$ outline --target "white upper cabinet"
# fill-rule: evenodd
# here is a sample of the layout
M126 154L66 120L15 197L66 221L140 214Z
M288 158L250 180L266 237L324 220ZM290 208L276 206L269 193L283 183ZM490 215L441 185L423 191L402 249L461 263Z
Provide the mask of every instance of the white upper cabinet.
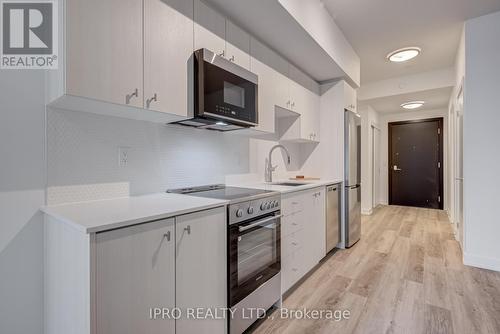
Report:
M251 68L252 72L258 75L258 125L255 130L267 133L275 133L275 93L274 95L275 87L275 71L260 61L252 57L251 62Z
M303 139L318 142L320 141L320 100L319 96L312 92L306 89L305 92L305 109L301 113L301 134Z
M192 98L190 82L189 78L193 75L192 70L193 36L193 2L182 0L144 0L144 108L187 117L189 110L193 104L189 102Z
M194 0L194 49L197 50L203 48L205 48L221 56L226 56L226 44L225 40L226 26L226 21L223 16L200 0Z
M67 20L66 41L66 94L119 104L143 108L143 56L142 37L143 33L142 0L67 0L66 5Z
M227 59L248 70L250 69L250 35L227 19L226 21L226 50L225 55Z
M355 112L357 112L357 93L355 89L345 82L344 83L344 93L345 109Z

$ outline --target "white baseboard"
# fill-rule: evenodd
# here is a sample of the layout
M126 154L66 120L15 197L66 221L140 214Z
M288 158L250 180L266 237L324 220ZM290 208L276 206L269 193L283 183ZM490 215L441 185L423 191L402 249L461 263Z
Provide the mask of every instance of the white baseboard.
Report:
M463 259L465 265L481 268L500 272L500 259L488 257L484 257L472 255L464 252Z
M373 213L373 209L365 210L367 209L362 209L361 212L362 215L371 215Z

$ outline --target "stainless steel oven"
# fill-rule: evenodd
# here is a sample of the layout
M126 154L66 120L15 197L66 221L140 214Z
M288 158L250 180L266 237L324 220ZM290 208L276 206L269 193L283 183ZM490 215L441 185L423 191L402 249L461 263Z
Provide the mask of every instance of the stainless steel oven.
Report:
M281 244L280 233L281 215L279 210L269 215L252 220L230 225L228 237L229 241L229 289L230 307L235 305L254 291L265 282L280 272L281 264L280 246Z
M208 185L206 186L168 190L172 192L201 197L223 199L229 201L227 212L228 225L227 229L228 285L228 305L231 309L231 315L229 319L229 334L241 334L261 317L262 313L281 301L281 197L280 193L264 190L233 187L227 187L223 185Z

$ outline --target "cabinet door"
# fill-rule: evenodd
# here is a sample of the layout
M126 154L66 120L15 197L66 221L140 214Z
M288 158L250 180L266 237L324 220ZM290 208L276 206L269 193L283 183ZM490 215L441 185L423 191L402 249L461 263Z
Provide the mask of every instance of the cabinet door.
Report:
M316 93L309 91L308 90L309 97L309 101L308 105L310 106L311 114L310 112L311 119L310 121L311 131L313 135L313 140L317 142L321 141L320 140L320 97Z
M346 83L344 83L345 109L355 112L357 111L357 95L356 90Z
M250 70L250 37L247 33L237 26L230 21L226 19L226 58L234 62L238 65L246 69Z
M254 58L251 58L251 71L258 75L258 121L259 125L254 129L268 133L274 133L275 129L275 107L274 84L274 80L275 72L265 64Z
M325 232L326 226L325 215L324 188L318 188L305 192L302 196L302 200L304 203L304 217L311 217L304 224L304 229L305 233L304 240L304 265L307 272L311 269L321 260L325 253L325 247L326 239Z
M213 209L176 217L176 293L177 307L182 309L202 307L212 309L227 307L227 281L226 224L225 207ZM217 333L225 333L227 321L215 319L188 319L184 317L176 321L176 334L204 333L208 334Z
M296 112L300 114L307 112L307 97L306 88L303 87L297 83L291 80L290 81L290 94L291 106L289 109Z
M320 261L325 255L326 251L326 192L325 188L321 188L315 193L318 195L314 196L313 206L314 236L313 235L315 248L314 256L316 263Z
M174 223L173 219L168 219L96 234L95 255L96 283L95 287L96 305L96 334L126 334L149 333L154 334L175 333L175 321L167 319L150 320L150 308L158 307L173 308L175 304L175 256Z
M193 31L193 1L177 0L144 0L144 107L151 109L187 117L190 106L191 89L188 85L188 80L192 75Z
M67 25L66 90L67 94L95 99L118 104L127 104L138 107L143 107L143 55L142 0L67 0ZM131 96L128 100L127 95Z
M319 108L319 96L305 88L303 92L305 97L305 108L301 112L301 138L305 140L314 141L318 142L320 140L319 135L319 128L320 122L319 117L320 113Z
M219 55L225 55L225 18L200 0L194 0L194 49L197 50L203 48L205 48Z
M292 103L290 95L291 94L290 89L291 81L284 75L278 72L275 72L274 79L274 85L275 105L287 109L292 110Z

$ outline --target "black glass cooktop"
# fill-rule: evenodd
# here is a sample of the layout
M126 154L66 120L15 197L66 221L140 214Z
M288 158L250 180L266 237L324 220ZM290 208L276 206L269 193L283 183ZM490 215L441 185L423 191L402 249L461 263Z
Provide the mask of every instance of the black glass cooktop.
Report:
M255 196L264 194L273 193L272 191L257 189L246 188L225 186L226 185L213 185L211 186L204 186L200 187L186 188L169 190L166 192L172 193L176 193L201 197L211 198L225 200L236 200L248 198Z

